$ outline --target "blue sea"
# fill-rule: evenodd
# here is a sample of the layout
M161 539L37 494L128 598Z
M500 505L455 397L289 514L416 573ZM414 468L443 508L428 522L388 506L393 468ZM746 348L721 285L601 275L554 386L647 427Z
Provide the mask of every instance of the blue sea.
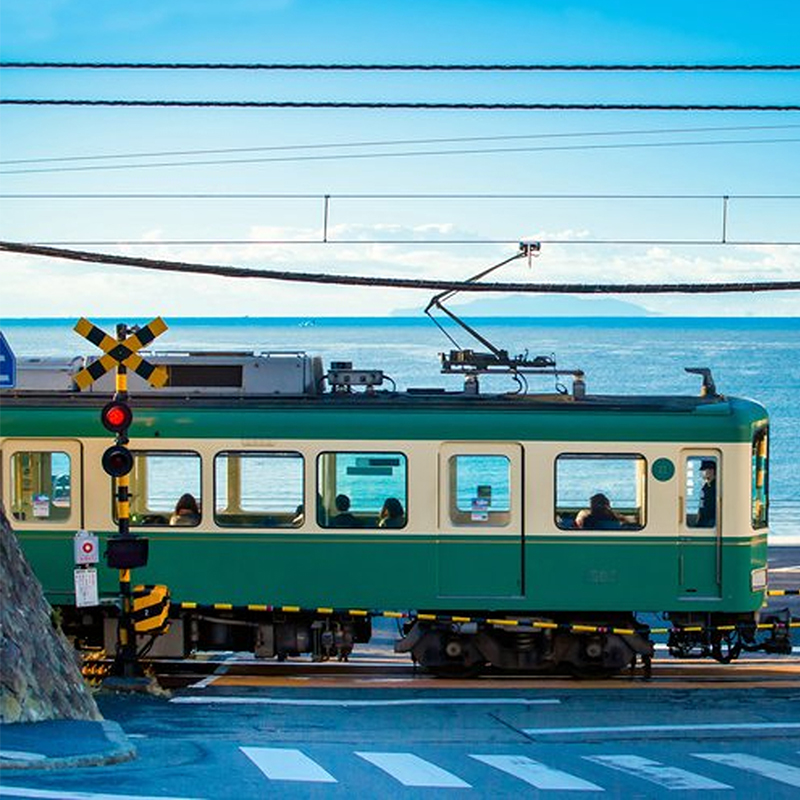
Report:
M685 373L684 367L710 367L719 393L754 398L766 406L771 416L770 528L772 544L800 542L800 320L793 318L499 318L471 318L467 322L489 342L512 355L554 355L560 368L584 370L589 393L638 394L698 394L701 378ZM381 368L400 388L437 386L457 389L462 378L440 373L439 354L456 347L427 317L413 318L166 318L169 329L152 345L155 350L300 351L321 355L326 366L330 361L352 361L355 368ZM68 356L98 352L72 329L76 320L68 319L0 319L0 328L17 356ZM449 321L444 327L462 348L487 349ZM493 377L481 383L488 392L516 388L507 378ZM553 390L553 377L540 380L531 378L531 390ZM92 319L112 334L117 320ZM131 325L149 320L126 320Z

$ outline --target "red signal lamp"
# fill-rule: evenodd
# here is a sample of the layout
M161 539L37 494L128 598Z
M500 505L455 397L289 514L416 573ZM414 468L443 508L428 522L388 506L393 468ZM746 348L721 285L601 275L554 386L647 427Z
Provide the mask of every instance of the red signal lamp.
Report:
M124 433L130 425L133 418L133 414L131 408L126 402L119 400L113 400L105 405L101 412L101 421L105 428L111 432L116 433Z

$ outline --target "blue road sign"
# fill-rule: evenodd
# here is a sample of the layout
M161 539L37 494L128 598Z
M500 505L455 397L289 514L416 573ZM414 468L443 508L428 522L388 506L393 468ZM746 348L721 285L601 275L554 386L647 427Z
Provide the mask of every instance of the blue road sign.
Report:
M0 332L0 388L13 388L16 384L16 359L11 349L2 332Z

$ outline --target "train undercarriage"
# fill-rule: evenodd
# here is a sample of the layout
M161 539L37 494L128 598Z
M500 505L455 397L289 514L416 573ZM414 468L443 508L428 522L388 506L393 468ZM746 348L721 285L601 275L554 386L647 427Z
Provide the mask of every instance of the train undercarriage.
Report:
M467 677L487 672L568 674L579 677L607 677L640 665L648 677L654 650L652 630L630 613L569 615L559 614L520 617L509 613L467 618L444 614L422 612L404 617L394 651L409 654L418 666L438 676ZM170 618L168 629L159 635L137 635L137 647L142 658L182 658L201 651L252 651L257 658L282 660L308 654L314 661L347 660L356 645L368 643L372 636L372 617L368 614L266 611L262 612L223 611L199 608ZM743 652L758 650L774 654L792 653L789 609L759 619L753 614L726 615L705 613L670 614L666 646L670 655L677 658L711 658L723 664L734 660ZM79 647L104 647L107 653L115 653L119 616L115 605L63 617L63 627Z
M587 677L612 675L641 662L648 672L653 654L653 645L646 632L640 633L633 617L626 615L600 621L585 615L579 623L566 624L553 615L542 618L517 618L505 615L496 622L449 623L442 621L411 620L405 627L405 637L394 646L397 652L409 652L417 663L435 674L450 676L478 674L487 670L540 673L564 673Z

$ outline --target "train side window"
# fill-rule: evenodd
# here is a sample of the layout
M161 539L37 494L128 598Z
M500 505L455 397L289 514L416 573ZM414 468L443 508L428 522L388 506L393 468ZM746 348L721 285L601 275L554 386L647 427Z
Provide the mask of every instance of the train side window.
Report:
M769 501L768 478L768 430L764 428L757 432L752 442L752 528L757 529L768 527L768 509Z
M645 500L647 477L646 458L637 454L565 454L557 457L555 464L555 519L557 527L561 529L608 530L641 530L645 524Z
M710 528L715 528L717 524L718 490L718 461L716 456L699 455L687 457L685 474L686 478L686 516L685 523L687 527Z
M487 455L467 454L451 456L449 460L450 500L450 518L453 525L466 526L499 527L508 525L510 520L511 500L511 461L506 455Z
M193 527L199 524L202 513L201 476L201 459L198 453L187 451L153 451L132 451L134 462L132 471L129 475L130 501L130 527L140 527L169 525L179 500L185 495L191 495L197 506L199 515L188 515L188 521L179 524ZM117 521L116 504L114 504L114 520Z
M14 519L22 521L48 522L59 523L69 519L72 504L71 489L72 478L71 459L67 453L59 451L22 451L11 454L11 513Z
M303 504L304 488L304 460L301 454L294 452L245 452L225 451L215 456L215 502L214 515L215 521L219 526L234 527L283 528L302 526L305 517Z
M317 468L317 521L320 526L326 528L402 528L406 526L408 517L407 494L407 460L405 454L393 452L325 452L318 457Z

